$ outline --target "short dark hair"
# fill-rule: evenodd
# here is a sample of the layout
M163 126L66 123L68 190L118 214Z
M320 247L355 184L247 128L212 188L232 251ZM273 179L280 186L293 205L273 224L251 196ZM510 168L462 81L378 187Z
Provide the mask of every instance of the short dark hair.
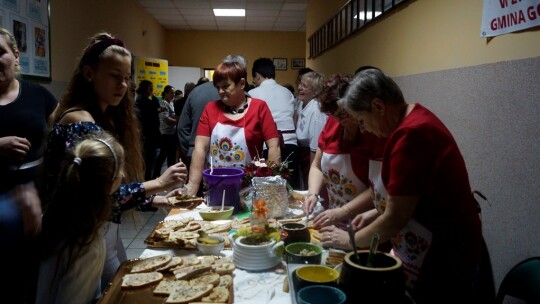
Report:
M164 96L166 94L171 92L173 88L171 85L166 85L163 90L162 92L162 96Z
M258 73L265 78L275 79L275 67L272 60L269 58L259 58L254 61L252 69L252 76L255 77L257 72Z

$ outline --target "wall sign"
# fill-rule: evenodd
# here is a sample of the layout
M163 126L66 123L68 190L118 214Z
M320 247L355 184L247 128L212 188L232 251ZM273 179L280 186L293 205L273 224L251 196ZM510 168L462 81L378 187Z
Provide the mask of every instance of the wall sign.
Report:
M49 15L49 0L0 0L0 26L10 31L14 36L17 41L20 54L19 61L23 78L31 79L33 78L51 80L50 28Z
M140 81L144 80L148 80L153 83L154 95L160 99L162 92L164 88L168 83L168 62L167 60L151 58L136 57L135 61L136 67L136 82L137 88Z
M533 27L540 25L540 0L483 0L483 9L481 31L481 37L492 37Z

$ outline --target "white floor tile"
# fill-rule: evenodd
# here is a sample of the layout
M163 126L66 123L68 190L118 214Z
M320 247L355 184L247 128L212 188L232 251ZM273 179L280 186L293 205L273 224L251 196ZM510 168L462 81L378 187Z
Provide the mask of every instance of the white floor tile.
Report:
M128 248L129 249L145 249L147 248L147 244L145 243L144 242L145 239L143 238L135 238L131 243Z
M127 249L126 252L128 259L132 259L139 258L142 253L145 250L143 249Z

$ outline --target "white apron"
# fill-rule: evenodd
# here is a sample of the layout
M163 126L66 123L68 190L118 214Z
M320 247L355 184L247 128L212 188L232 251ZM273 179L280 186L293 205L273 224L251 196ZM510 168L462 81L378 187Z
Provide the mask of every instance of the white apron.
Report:
M339 208L352 200L367 188L355 174L353 170L350 154L330 154L322 152L321 167L325 183L329 197L329 208Z
M207 162L208 164L212 163L213 167L242 168L249 162L252 160L251 156L248 149L245 136L244 128L228 125L223 125L222 123L218 122L212 131L210 139L210 150L207 156Z
M405 227L395 236L391 238L394 254L402 260L406 279L406 286L412 290L416 282L422 265L432 241L432 233L427 229L412 218ZM369 175L370 182L372 186L372 192L374 205L381 214L385 211L388 194L382 180L381 174L382 162L378 161L370 160Z

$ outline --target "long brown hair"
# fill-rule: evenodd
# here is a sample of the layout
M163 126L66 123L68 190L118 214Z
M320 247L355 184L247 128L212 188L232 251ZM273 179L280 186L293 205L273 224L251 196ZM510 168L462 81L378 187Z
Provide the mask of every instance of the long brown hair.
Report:
M92 115L97 124L107 131L114 135L125 149L126 158L125 169L125 182L139 181L143 180L142 172L144 172L144 167L141 148L141 139L139 122L136 116L134 101L134 93L131 89L132 85L128 83L128 89L118 106L108 106L105 112L100 109L97 96L92 84L85 79L83 73L83 67L87 65L94 69L101 63L103 58L112 54L131 57L131 53L124 47L122 42L111 35L107 33L100 33L90 39L90 43L83 51L80 61L73 74L67 89L63 97L53 115L52 120L54 122L67 110L74 107L81 106ZM100 46L105 48L101 51Z

